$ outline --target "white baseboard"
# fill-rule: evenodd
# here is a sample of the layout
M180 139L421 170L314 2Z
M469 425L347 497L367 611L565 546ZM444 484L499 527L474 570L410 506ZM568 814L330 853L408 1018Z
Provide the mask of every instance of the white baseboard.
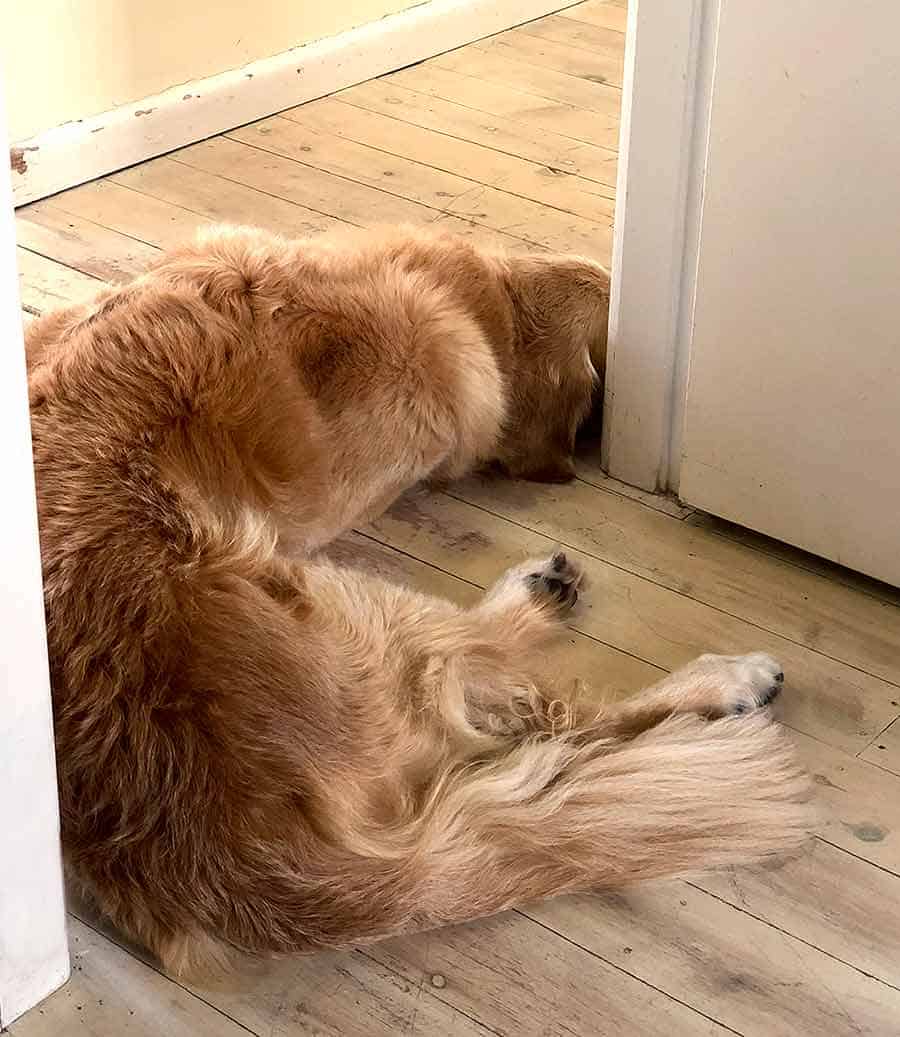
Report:
M330 38L312 43L211 77L181 85L126 106L46 131L28 140L15 143L9 151L16 207L335 91L387 73L574 4L578 0L430 0L412 8Z

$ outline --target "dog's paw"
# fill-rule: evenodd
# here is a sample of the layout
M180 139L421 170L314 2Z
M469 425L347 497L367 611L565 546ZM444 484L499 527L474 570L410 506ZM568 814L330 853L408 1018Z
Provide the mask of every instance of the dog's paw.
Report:
M700 662L715 676L721 696L720 711L722 715L744 714L769 705L778 697L784 686L784 674L780 664L770 656L761 652L738 656L702 656Z
M539 561L529 564L525 579L530 592L541 604L550 604L562 612L568 612L577 602L579 593L578 589L583 579L583 571L581 567L569 560L564 553L558 552L549 559Z

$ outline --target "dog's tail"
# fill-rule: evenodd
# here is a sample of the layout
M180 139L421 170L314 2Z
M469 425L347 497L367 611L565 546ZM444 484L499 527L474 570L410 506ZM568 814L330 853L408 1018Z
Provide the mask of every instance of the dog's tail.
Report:
M672 717L633 739L620 743L584 738L585 732L523 744L501 759L449 776L434 789L420 843L426 856L445 873L444 890L458 889L465 899L451 910L458 917L491 913L522 902L568 892L617 888L645 879L678 876L790 854L802 846L815 822L809 779L798 762L787 734L762 711L755 715L708 721L692 714Z
M503 754L449 769L421 798L411 797L409 817L351 833L327 846L310 845L301 871L280 858L276 869L269 860L260 898L240 935L187 930L156 948L170 969L191 971L228 958L235 948L256 953L292 953L324 946L348 946L494 914L520 904L566 893L618 889L646 879L678 876L790 854L802 847L814 822L809 783L784 732L763 714L709 721L693 715L673 717L629 741L619 743L581 731L525 741Z

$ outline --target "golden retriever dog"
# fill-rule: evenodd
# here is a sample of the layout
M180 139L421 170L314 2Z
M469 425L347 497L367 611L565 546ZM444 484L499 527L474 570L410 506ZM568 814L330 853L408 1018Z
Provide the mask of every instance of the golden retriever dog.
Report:
M580 568L561 553L514 567L468 611L328 561L317 551L421 480L451 478L493 461L514 475L551 480L571 477L573 439L602 374L608 306L608 276L590 260L552 255L502 255L454 238L403 229L294 242L246 229L220 229L162 259L143 276L84 305L39 318L27 331L29 377L65 855L71 873L111 921L179 974L228 963L233 954L273 955L350 945L493 913L524 901L764 858L800 846L810 823L807 782L784 735L764 707L781 688L781 668L767 656L705 657L623 704L587 707L561 697L537 676L548 643L560 635L581 583Z

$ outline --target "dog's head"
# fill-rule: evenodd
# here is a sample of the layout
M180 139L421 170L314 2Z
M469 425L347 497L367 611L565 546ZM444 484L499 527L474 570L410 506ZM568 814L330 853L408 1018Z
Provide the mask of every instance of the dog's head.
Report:
M508 258L508 289L513 306L515 329L515 355L508 376L509 396L507 420L496 458L511 475L543 482L565 482L574 477L575 435L599 401L605 369L609 307L609 274L597 263L586 258L557 255L530 255Z

